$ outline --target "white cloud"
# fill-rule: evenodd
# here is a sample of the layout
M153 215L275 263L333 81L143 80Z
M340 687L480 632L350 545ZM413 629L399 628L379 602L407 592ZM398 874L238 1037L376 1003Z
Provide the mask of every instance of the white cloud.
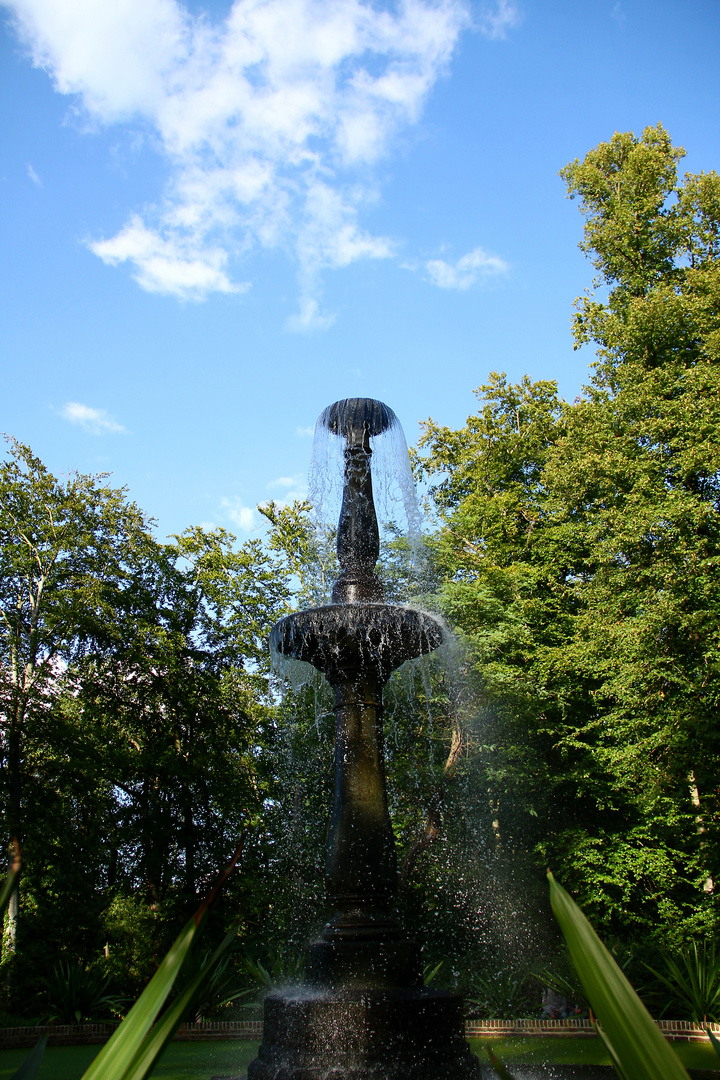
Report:
M440 259L426 261L425 268L432 283L441 288L447 289L466 290L480 277L486 277L506 272L508 268L506 263L500 258L485 252L482 248L478 247L459 259L454 265Z
M27 162L26 168L27 174L32 183L39 187L43 187L42 182L37 173L31 164Z
M67 402L59 411L60 416L91 434L98 435L109 433L127 433L127 429L116 421L103 409L98 409L76 402Z
M201 299L210 291L228 293L245 291L249 286L245 284L233 284L224 271L228 256L221 248L207 246L199 248L176 235L165 239L158 233L147 228L138 216L133 216L130 221L116 236L109 240L88 243L89 248L106 263L112 265L128 261L135 267L134 277L145 290L171 295L185 299Z
M275 479L267 483L267 488L270 489L286 487L285 488L292 487L302 480L302 476L289 477L283 476Z
M285 476L279 477L267 483L268 490L286 489L282 495L273 495L273 501L282 506L286 506L296 501L301 501L307 498L307 487L306 476L303 474L297 474L294 476Z
M48 71L58 92L75 96L87 119L96 124L127 123L151 126L159 149L170 164L170 178L158 206L133 216L115 236L90 242L91 250L108 263L128 262L142 288L185 298L239 290L228 263L258 247L283 247L292 253L298 267L302 301L294 325L301 330L329 324L318 303L321 272L363 259L389 257L394 249L390 239L368 235L358 223L359 210L372 192L371 167L387 152L398 129L418 120L426 97L447 66L463 28L470 24L466 0L399 0L397 7L373 7L369 0L236 0L224 20L193 16L178 0L62 0L0 0L11 12L36 65ZM512 22L512 3L502 0L481 21L482 32L498 38Z
M506 38L508 31L518 26L522 20L522 15L516 4L509 0L498 0L494 5L486 5L481 11L477 21L480 31L488 38L492 40L500 40Z
M295 432L297 436L304 438L312 438L314 434L314 426L300 426L296 427Z
M249 507L244 505L240 497L236 496L223 498L221 501L221 507L224 512L226 517L241 530L245 532L251 531L259 524L259 517L254 507Z

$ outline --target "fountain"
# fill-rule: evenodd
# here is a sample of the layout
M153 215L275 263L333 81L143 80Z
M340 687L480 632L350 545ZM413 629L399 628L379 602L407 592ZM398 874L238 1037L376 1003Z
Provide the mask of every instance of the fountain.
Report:
M382 720L383 688L391 673L406 661L428 653L442 645L444 634L440 620L413 608L385 603L382 585L375 572L380 549L378 525L373 496L371 440L398 423L393 411L373 399L346 399L324 410L317 424L345 441L343 497L336 542L340 573L332 591L332 604L287 615L272 628L271 649L276 657L308 662L321 672L334 689L336 726L335 789L327 842L326 881L328 899L335 912L318 939L310 944L304 985L272 993L265 999L263 1043L248 1070L248 1080L467 1080L480 1076L480 1065L465 1041L462 997L423 986L420 946L404 938L393 913L397 884L397 861L385 787Z

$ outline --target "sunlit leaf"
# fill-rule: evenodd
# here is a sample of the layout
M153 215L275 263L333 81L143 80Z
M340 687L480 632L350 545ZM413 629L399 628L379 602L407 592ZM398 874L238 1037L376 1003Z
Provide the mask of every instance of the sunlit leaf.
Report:
M669 1044L661 1033L616 962L597 936L586 918L570 897L549 872L552 907L568 945L574 965L593 1009L612 1048L612 1056L617 1059L625 1076L637 1080L688 1080L687 1073Z
M122 1080L144 1080L154 1066L163 1050L176 1033L203 982L208 978L234 939L238 927L233 927L211 958L162 1016L160 1020L146 1036L127 1070L122 1075Z

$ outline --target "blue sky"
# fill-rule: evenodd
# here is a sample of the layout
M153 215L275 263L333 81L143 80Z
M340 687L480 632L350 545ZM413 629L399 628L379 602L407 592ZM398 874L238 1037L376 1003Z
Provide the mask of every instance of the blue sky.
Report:
M566 199L558 169L614 133L661 122L688 152L683 167L692 172L720 167L719 6L712 0L499 0L408 0L404 5L345 0L250 0L181 4L176 0L0 0L4 16L0 41L1 144L0 329L3 375L0 427L25 442L57 473L107 471L153 517L162 536L197 523L225 525L243 539L257 529L256 503L303 492L314 420L337 397L379 396L394 409L413 443L423 417L458 427L475 406L472 391L492 370L557 380L565 397L577 395L593 355L571 349L572 300L592 281L592 268L577 249L583 223L576 204Z

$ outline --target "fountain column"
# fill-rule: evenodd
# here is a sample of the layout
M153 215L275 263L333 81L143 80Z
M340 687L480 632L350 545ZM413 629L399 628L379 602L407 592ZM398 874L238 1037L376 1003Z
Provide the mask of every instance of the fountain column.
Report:
M326 409L318 423L345 440L343 501L338 528L338 557L341 569L330 605L294 613L277 622L270 637L274 654L312 663L335 689L336 742L335 757L335 790L328 835L326 878L328 898L335 912L318 939L309 945L305 985L270 994L265 1000L263 1041L258 1056L248 1067L248 1080L478 1080L480 1069L464 1038L463 1007L461 996L423 987L419 946L404 939L393 912L397 886L397 866L394 838L388 811L383 757L382 690L390 674L403 663L438 648L444 640L440 620L415 609L384 603L382 586L374 571L380 548L372 485L370 439L398 422L390 408L372 399L346 399Z

